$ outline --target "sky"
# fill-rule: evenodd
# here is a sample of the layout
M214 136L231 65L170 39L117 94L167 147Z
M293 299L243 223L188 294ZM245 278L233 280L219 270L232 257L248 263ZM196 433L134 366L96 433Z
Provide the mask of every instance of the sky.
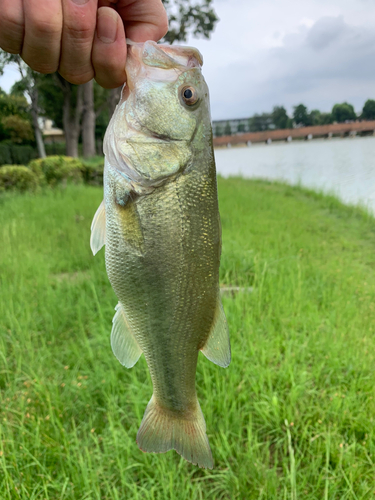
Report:
M210 40L190 39L188 44L196 46L202 53L204 60L203 72L210 89L212 119L245 118L255 113L270 112L275 105L283 105L291 115L294 105L302 103L310 109L330 111L334 103L348 101L359 113L368 97L375 99L375 0L214 0L213 5L220 20ZM17 71L10 67L0 79L0 86L8 92L17 77Z

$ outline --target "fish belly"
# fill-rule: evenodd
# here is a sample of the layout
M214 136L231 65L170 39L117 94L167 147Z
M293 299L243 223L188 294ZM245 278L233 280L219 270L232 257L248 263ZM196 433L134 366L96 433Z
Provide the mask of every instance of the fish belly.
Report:
M198 404L195 388L195 374L199 349L204 346L213 322L218 295L218 276L220 253L220 233L215 175L208 170L205 174L193 169L189 173L181 175L146 195L130 200L123 207L115 199L115 191L109 182L106 199L107 228L106 253L106 267L111 284L123 308L132 331L146 359L152 379L154 390L153 400L164 410L183 416L197 411Z

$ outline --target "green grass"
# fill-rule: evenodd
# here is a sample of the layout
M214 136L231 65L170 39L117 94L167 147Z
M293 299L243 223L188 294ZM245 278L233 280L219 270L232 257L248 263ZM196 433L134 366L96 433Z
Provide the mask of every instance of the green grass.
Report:
M173 451L163 455L142 454L134 439L152 390L144 358L131 370L123 369L111 353L109 338L116 299L105 274L103 250L94 259L89 248L89 233L92 217L103 196L99 188L74 186L37 195L11 195L0 198L0 295L0 500L29 499L116 499L243 499L338 500L375 498L375 388L375 220L362 210L343 206L337 200L297 188L262 182L218 179L223 231L221 284L253 287L253 293L224 294L223 301L231 332L232 363L228 369L221 369L200 356L197 375L198 392L215 461L215 469L207 472L187 463Z

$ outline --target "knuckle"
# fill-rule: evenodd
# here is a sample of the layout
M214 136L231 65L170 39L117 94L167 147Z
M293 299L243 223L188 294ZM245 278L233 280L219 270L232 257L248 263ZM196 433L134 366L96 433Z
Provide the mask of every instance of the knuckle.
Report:
M64 27L64 35L77 42L85 42L90 41L92 44L94 33L94 29L92 25L87 25L81 24L83 25L77 26L69 25Z
M67 71L59 71L62 77L70 83L77 85L81 85L86 83L93 79L94 78L94 74L93 70L83 73L79 74L74 72Z
M27 58L23 57L23 59L30 68L35 71L44 74L50 74L56 72L58 68L58 65L50 62L38 61L32 60L28 61Z
M108 59L107 60L103 59L96 58L94 61L95 70L95 74L98 75L108 76L109 75L114 76L118 74L119 72L119 65L118 61L115 61Z
M106 89L111 89L119 87L121 84L121 83L117 85L117 84L102 78L99 75L95 77L95 81L99 84L98 85Z
M118 75L114 75L110 77L108 72L99 71L101 72L96 72L95 77L96 82L102 87L108 89L117 88L123 84L125 80L125 76L122 77L124 78L119 78Z
M14 19L2 17L0 15L0 47L7 52L17 54L19 53L21 48L24 32L24 28L23 24Z
M47 65L40 64L42 65L39 65L34 68L33 69L38 72L44 74L51 74L56 72L57 70L57 65L54 66L46 64Z
M7 40L1 40L0 38L0 48L4 51L11 54L19 54L21 49L21 44L15 44L17 43L12 44Z
M60 35L62 29L61 25L51 20L41 19L34 19L32 22L32 30L35 36L40 36L46 38L55 35Z
M125 67L125 63L122 64L120 61L111 59L96 58L93 60L95 71L95 78L98 83L103 87L108 88L114 88L118 87L124 83L126 76L124 69Z

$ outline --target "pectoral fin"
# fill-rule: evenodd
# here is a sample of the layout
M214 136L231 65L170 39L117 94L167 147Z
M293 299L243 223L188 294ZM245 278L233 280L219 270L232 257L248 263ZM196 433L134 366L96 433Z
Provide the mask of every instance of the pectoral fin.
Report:
M231 358L231 354L228 325L220 298L218 300L214 319L209 336L204 346L201 350L204 355L211 361L219 366L226 368L230 364Z
M113 319L113 325L111 335L111 346L114 354L120 363L125 367L130 368L134 366L138 360L142 352L128 324L122 305L119 302L115 309L116 313Z
M128 203L123 207L119 207L119 212L121 219L121 225L123 232L123 242L125 247L131 247L133 251L140 255L144 254L144 238L140 219L136 205L133 201L132 203Z
M96 212L93 219L91 227L90 247L94 255L105 245L106 231L106 220L105 211L104 200L103 200Z

